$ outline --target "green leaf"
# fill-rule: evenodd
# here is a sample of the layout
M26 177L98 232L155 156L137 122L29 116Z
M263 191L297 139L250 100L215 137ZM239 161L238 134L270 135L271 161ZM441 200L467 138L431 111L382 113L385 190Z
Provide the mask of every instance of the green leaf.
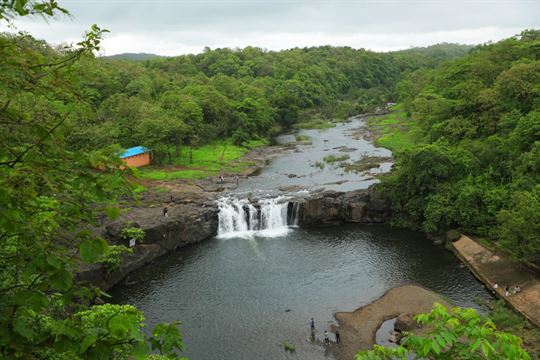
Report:
M63 270L61 270L57 272L50 278L51 284L55 289L60 290L68 290L72 285L72 276L68 271L61 269Z
M432 348L436 355L439 355L440 353L441 348L440 348L439 344L435 341L433 341L431 345Z
M21 290L17 291L14 295L14 300L16 305L23 306L30 306L31 309L38 312L47 306L48 302L47 297L39 291L32 290L28 290L24 289L26 290Z
M133 356L138 360L142 360L147 358L149 350L149 348L145 341L139 341L133 348Z
M35 333L33 329L30 324L27 323L21 319L18 318L14 320L14 330L19 334L29 340L33 340Z
M80 345L79 354L82 354L86 352L88 348L94 344L97 340L98 336L94 334L90 334L85 337Z
M81 244L80 249L80 253L81 257L84 261L88 263L92 263L98 261L105 252L106 252L107 246L106 242L100 238L90 239L86 240Z
M108 324L109 330L112 336L119 338L123 337L129 333L129 328L130 328L129 324L130 320L127 316L119 314L114 316L109 320Z
M486 357L490 356L489 355L490 349L486 342L483 342L481 346L481 349L483 353L485 356Z
M59 270L62 266L62 263L59 257L55 256L56 255L48 254L46 258L47 263L55 269Z

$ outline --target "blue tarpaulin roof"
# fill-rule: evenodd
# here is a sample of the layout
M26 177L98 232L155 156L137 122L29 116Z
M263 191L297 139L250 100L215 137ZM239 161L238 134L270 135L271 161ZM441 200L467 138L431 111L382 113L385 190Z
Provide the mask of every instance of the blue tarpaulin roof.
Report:
M142 146L136 146L138 147L133 147L128 149L122 154L118 157L122 158L126 158L137 155L145 153L149 151L151 151L150 150Z

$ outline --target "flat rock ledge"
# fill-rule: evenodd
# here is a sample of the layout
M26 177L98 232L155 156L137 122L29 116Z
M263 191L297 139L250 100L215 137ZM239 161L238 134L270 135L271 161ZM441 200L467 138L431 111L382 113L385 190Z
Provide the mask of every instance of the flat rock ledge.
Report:
M373 302L352 312L339 312L334 315L340 325L332 330L339 330L341 339L341 344L337 345L331 345L331 350L338 360L353 360L358 351L371 349L375 342L376 333L384 321L397 317L402 314L415 314L428 312L432 309L433 303L437 302L450 308L450 303L440 295L417 285L405 285L388 290L384 295Z
M481 281L498 297L505 300L507 304L535 325L540 328L540 280L537 275L518 262L513 260L510 255L505 253L492 251L484 247L469 237L462 234L460 239L452 243L452 249L458 258L460 258L470 269L475 276ZM520 293L505 295L505 286L513 287L518 285L521 289ZM494 283L498 284L498 289L493 289Z
M161 207L154 207L134 208L114 222L105 225L98 231L112 244L120 244L128 246L128 241L121 237L122 229L127 225L143 228L145 236L141 244L137 244L133 249L133 253L124 256L122 263L119 268L109 272L102 264L82 264L77 275L78 280L98 286L103 290L107 290L119 283L131 273L154 261L165 254L179 248L208 239L216 235L218 227L218 209L214 204L195 203L193 204L168 205L168 217L164 216Z

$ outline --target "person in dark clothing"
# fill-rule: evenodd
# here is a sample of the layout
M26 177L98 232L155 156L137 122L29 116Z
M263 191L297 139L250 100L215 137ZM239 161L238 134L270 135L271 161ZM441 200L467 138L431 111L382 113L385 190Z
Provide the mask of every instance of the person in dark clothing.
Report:
M315 319L311 318L310 323L310 327L313 332L315 329L315 325L314 320Z
M340 336L339 331L336 330L335 332L335 336L336 344L340 344L341 340L340 342Z
M168 209L166 205L163 209L163 216L168 217Z

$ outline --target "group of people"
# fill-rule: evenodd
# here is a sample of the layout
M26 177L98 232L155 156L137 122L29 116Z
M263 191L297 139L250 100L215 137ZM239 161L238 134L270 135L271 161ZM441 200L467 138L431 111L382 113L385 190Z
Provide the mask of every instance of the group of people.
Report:
M315 323L313 318L312 317L310 321L311 339L315 341ZM324 332L324 341L325 345L330 345L330 337L329 333L326 329ZM335 341L336 345L341 343L340 334L338 330L336 330L334 334L335 336Z
M224 176L222 175L220 175L218 179L218 183L220 184L224 184L225 180ZM240 177L236 176L234 177L234 181L236 184L237 186L239 183L239 178Z
M521 287L518 285L514 286L506 286L505 289L505 296L507 297L510 295L515 295L520 292L521 292ZM492 287L493 287L494 291L496 291L499 287L500 286L496 283L494 283Z

